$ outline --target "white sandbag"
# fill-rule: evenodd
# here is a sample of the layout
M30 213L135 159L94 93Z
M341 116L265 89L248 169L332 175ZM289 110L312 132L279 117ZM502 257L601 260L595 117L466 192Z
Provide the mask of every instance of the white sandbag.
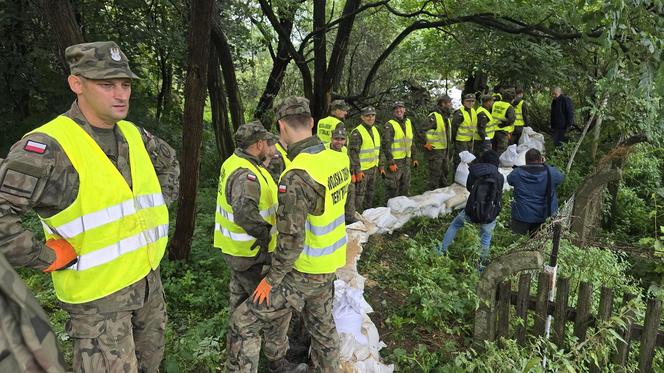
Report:
M392 215L396 218L397 221L392 225L391 229L387 230L387 233L391 234L394 230L400 229L402 227L411 219L415 216L417 216L417 214L413 214L408 213L404 214L396 214Z
M513 187L509 185L507 181L507 177L513 170L513 168L509 167L501 167L498 169L501 174L502 174L504 178L503 191L511 190L512 188Z
M387 205L390 209L393 214L416 214L419 209L418 204L414 201L408 197L404 196L398 196L388 200Z
M543 134L538 133L534 131L531 127L524 127L521 136L519 140L519 145L526 145L529 149L534 148L543 151L545 142Z
M471 153L467 151L462 151L464 152L460 152L459 155L461 162L467 163L468 164L472 162L476 157Z
M516 145L510 145L499 157L501 167L510 167L514 166L518 162L519 156Z
M381 233L390 232L393 230L393 226L397 223L397 219L393 216L389 207L378 207L376 208L368 209L363 212L362 216L371 222L376 225L377 229L376 233Z

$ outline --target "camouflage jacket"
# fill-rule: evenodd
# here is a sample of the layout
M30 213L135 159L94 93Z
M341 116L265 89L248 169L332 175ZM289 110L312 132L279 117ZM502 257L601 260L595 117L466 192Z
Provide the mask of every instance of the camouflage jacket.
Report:
M225 194L227 197L227 203L231 204L235 223L241 227L250 235L256 238L261 248L261 254L254 258L238 257L224 254L224 258L226 262L233 270L240 271L244 271L256 264L261 264L269 262L269 257L267 253L268 246L270 239L270 231L272 227L261 217L258 206L261 192L260 184L257 178L263 175L255 175L252 171L242 168L236 170L229 175L227 180ZM247 153L240 149L236 149L234 154L237 156L247 160L253 164L258 168L264 167L259 159Z
M285 162L280 152L275 150L275 153L271 159L267 167L268 171L272 176L275 182L277 184L282 173L285 169ZM274 147L281 147L285 149L286 148L278 143Z
M489 122L489 119L487 115L483 112L477 114L477 134L483 141L486 137L486 129Z
M323 213L324 209L325 187L315 181L303 170L295 169L284 174L280 181L279 186L277 218L278 244L276 251L272 254L272 265L266 277L268 283L273 286L279 284L287 273L291 271L294 263L302 251L304 246L306 218L308 214L319 215ZM315 135L289 146L288 151L288 158L293 159L303 151L320 150L324 149L324 145Z
M393 125L389 121L384 124L383 131L381 135L381 153L384 157L387 164L389 164L393 162L392 148L391 147L394 141L394 137L395 133ZM414 124L411 119L411 123L413 131L413 139L411 147L411 154L410 158L415 158L417 153L416 152L416 140L415 142L416 129ZM398 122L404 134L406 133L405 122L405 117L402 121L394 117L390 119Z
M49 266L55 258L52 250L46 247L27 229L22 226L21 217L31 209L43 217L50 217L63 210L74 201L78 193L78 175L71 163L56 141L45 134L35 133L26 136L13 145L6 159L0 163L0 251L13 266L24 266L42 270ZM166 203L170 205L177 197L179 185L179 166L175 152L167 143L145 130L141 130L143 141L156 171ZM97 142L130 186L132 182L128 158L129 150L127 142L117 128L113 131L117 147L103 140L101 136L87 121L79 109L78 105L75 101L64 115L74 120ZM45 152L39 153L26 150L24 145L30 140L45 147Z
M0 331L0 372L65 372L65 363L57 342L57 337L51 328L46 314L38 302L6 259L0 253Z

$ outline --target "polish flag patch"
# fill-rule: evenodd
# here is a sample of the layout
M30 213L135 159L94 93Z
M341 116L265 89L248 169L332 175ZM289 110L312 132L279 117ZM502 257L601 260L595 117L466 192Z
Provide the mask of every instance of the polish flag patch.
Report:
M44 154L46 150L47 146L46 144L30 140L28 140L25 145L23 149L27 151L36 153L40 154Z
M247 179L251 181L256 181L257 179L255 175L251 173L248 173L247 175Z
M287 191L287 187L284 185L279 185L278 188L278 192L281 193L285 193Z

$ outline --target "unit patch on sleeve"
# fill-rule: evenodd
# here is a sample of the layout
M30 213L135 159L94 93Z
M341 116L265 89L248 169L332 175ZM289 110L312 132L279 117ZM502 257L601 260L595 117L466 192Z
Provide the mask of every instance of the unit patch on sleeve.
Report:
M25 145L23 149L29 152L32 152L40 154L44 154L46 150L47 146L46 144L38 142L32 140L28 140Z
M251 181L256 181L257 179L255 175L251 173L248 173L247 175L247 179Z
M278 187L278 192L280 193L284 193L288 190L287 189L286 185L280 184Z

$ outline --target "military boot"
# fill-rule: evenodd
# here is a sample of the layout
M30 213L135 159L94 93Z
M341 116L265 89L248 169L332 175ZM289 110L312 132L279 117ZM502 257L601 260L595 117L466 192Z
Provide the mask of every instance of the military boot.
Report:
M308 365L304 363L296 364L289 361L285 359L281 359L276 361L271 361L269 364L269 373L308 373Z

